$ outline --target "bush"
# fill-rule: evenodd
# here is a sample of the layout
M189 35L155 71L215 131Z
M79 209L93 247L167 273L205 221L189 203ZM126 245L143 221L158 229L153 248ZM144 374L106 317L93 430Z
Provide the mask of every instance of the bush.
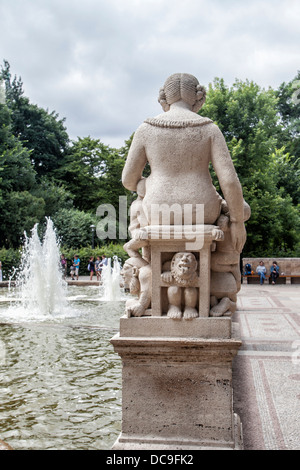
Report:
M126 260L128 256L124 249L122 245L115 244L111 243L111 244L102 246L98 248L92 249L88 247L82 247L78 249L70 248L72 249L61 247L61 253L64 254L68 264L68 275L70 272L70 266L73 264L74 256L78 255L80 262L80 269L79 271L80 275L89 275L88 269L87 269L90 257L94 256L95 261L97 256L100 256L100 258L104 255L108 258L113 258L113 256L117 256L120 263L123 265Z
M2 263L3 280L9 280L9 279L13 274L15 270L17 271L19 267L21 258L21 249L17 250L12 248L8 249L4 248L0 249L0 260ZM15 279L15 276L12 278Z
M80 266L80 275L88 275L89 273L87 268L90 257L94 255L95 261L97 256L105 255L108 258L113 258L113 256L117 256L120 263L123 265L128 256L122 245L110 243L109 245L104 245L99 248L92 249L88 247L83 247L78 249L61 247L60 251L65 255L68 263L68 273L74 259L74 255L78 255L81 261ZM8 280L12 274L17 272L20 266L21 256L22 249L8 249L2 248L0 251L0 260L2 263L3 280ZM15 274L12 278L15 279Z

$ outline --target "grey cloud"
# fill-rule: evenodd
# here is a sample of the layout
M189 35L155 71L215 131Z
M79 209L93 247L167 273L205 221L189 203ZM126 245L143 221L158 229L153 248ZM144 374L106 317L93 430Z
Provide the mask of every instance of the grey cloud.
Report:
M295 19L300 10L298 3L292 0L282 1L274 0L243 2L239 0L173 0L123 0L63 0L16 0L0 4L0 55L11 63L12 72L22 77L26 94L31 101L55 111L62 117L66 117L66 124L71 137L91 135L107 144L119 142L119 147L146 117L162 112L157 100L159 88L170 74L176 72L186 72L194 74L204 86L216 76L223 77L229 85L235 78L252 79L262 86L277 86L283 81L290 81L296 74L299 62L299 29Z

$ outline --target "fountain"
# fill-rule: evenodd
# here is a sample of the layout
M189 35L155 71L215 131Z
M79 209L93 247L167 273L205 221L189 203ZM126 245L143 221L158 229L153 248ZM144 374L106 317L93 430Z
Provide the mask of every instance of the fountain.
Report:
M0 307L0 404L1 438L17 450L46 450L109 449L120 432L121 408L121 383L120 362L109 341L112 335L118 331L120 317L123 313L124 305L119 286L120 266L117 257L110 260L105 275L105 292L99 295L99 286L68 286L61 273L59 244L52 221L48 219L43 241L39 240L37 224L33 228L30 237L25 237L20 271L16 284L1 288ZM112 299L121 301L107 302Z
M113 266L111 266L111 258L108 259L107 265L103 267L102 276L102 281L103 295L102 300L107 301L121 301L121 289L120 285L121 281L121 267L117 256L113 256Z
M60 265L60 255L59 244L52 220L48 217L46 229L43 241L41 243L38 233L38 223L33 227L31 236L29 239L25 233L25 241L22 253L20 273L18 275L16 284L20 294L21 308L33 314L38 314L38 316L46 316L60 314L66 309L67 305L66 291L67 285L62 276Z
M42 242L38 235L38 226L34 225L30 237L25 236L20 273L15 286L1 287L0 310L0 384L0 404L1 438L17 450L33 449L44 450L109 449L120 432L121 390L120 362L109 341L112 335L118 331L119 319L125 309L120 287L120 264L116 256L108 261L108 265L103 274L103 293L99 295L99 288L94 286L68 286L61 273L59 244L51 218L47 220L47 225Z

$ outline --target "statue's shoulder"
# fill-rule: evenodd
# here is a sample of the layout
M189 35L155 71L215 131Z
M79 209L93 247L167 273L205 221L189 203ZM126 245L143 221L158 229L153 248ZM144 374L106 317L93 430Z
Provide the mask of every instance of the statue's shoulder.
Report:
M198 127L210 124L214 124L212 120L208 118L200 116L195 114L195 118L191 119L175 120L170 119L166 114L162 114L155 117L145 119L144 124L157 127L164 128L179 128L194 127Z

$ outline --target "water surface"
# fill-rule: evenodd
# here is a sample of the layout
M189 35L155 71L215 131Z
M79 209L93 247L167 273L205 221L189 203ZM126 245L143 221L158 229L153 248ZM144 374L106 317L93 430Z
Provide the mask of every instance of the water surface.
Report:
M68 309L61 316L41 318L38 314L24 313L14 302L14 292L8 293L5 288L0 291L0 438L17 450L28 449L42 450L51 449L67 450L86 449L110 449L121 431L121 361L110 343L111 337L118 331L120 318L124 310L124 301L114 302L102 302L96 287L85 288L68 286ZM12 301L11 305L6 301L9 297Z

